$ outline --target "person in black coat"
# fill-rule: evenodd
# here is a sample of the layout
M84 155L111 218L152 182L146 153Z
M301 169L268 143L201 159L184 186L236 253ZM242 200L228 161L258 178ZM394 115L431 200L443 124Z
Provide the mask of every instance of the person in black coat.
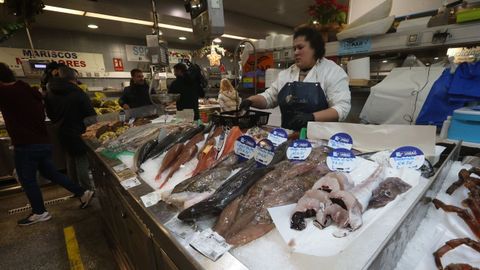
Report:
M149 87L145 81L142 71L138 69L134 69L130 71L131 75L130 86L125 87L122 95L119 100L119 105L125 109L129 109L134 108L145 106L152 105L149 94Z
M68 67L61 67L59 70L59 77L51 79L47 85L48 90L45 100L46 113L58 131L57 133L60 143L67 153L67 169L69 176L85 188L91 188L92 186L88 173L89 169L87 154L87 147L80 136L86 131L86 127L84 123L85 118L96 115L96 113L89 98L83 90L78 87L76 80L76 71Z
M184 109L194 109L194 120L198 120L199 116L198 93L193 80L188 76L187 72L187 68L183 63L179 63L174 66L174 74L176 78L171 84L168 90L168 93L176 94L180 94L180 98L176 103L177 111L180 111Z

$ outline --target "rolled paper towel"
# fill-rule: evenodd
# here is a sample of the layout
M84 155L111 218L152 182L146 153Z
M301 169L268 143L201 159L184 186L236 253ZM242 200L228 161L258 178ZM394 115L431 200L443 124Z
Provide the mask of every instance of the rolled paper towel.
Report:
M349 79L361 79L370 80L370 57L364 57L366 58L362 58L349 61L347 65L347 74L348 72Z

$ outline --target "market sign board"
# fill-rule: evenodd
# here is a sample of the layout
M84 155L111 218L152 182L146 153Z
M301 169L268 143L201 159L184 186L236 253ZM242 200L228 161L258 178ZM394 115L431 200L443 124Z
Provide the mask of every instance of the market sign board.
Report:
M364 38L350 39L340 41L338 55L347 55L361 53L369 52L371 49L371 38L369 37L362 37Z
M458 64L464 62L474 62L477 60L476 59L480 58L480 46L475 46L477 47L463 48L449 48L447 52L447 56L450 57L454 57L454 62Z
M150 62L150 60L148 56L148 48L147 46L137 45L125 45L127 58L127 61L136 62Z
M0 47L0 61L6 64L14 71L17 76L24 76L24 74L21 63L21 59L29 59L55 61L64 64L81 72L104 73L105 71L104 59L102 54L94 53L89 53L69 51L45 50L40 49L33 51L30 49L12 48Z

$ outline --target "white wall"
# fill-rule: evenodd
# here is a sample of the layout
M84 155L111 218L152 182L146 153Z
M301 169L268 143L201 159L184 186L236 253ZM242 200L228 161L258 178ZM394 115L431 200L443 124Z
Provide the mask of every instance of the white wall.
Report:
M393 0L392 9L390 15L394 15L397 17L438 9L442 4L445 0ZM384 1L385 0L350 0L349 17L349 22L353 22L353 21ZM447 0L449 3L455 0Z

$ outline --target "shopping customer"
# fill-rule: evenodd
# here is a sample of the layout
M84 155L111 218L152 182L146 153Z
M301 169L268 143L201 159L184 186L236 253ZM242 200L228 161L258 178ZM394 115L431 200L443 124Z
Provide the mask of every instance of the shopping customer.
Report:
M182 63L177 63L179 64L174 65L174 74L176 78L170 85L168 89L168 93L176 94L180 94L179 100L177 100L176 105L178 111L186 109L193 109L194 113L194 120L198 120L199 116L198 93L194 85L193 79L189 77L187 73L187 69L186 65Z
M119 100L119 104L125 109L135 108L150 105L152 104L150 99L149 92L149 87L146 82L143 74L141 70L137 69L133 69L130 73L131 75L130 86L125 87L122 95Z
M59 76L51 79L47 86L48 89L45 100L45 107L47 115L52 122L61 145L66 152L67 156L67 170L69 178L81 186L86 189L94 189L89 176L89 165L87 157L87 147L81 137L86 129L84 122L85 118L96 115L96 113L87 94L77 85L77 75L74 69L64 66L59 69Z
M252 96L242 101L240 108L244 110L251 106L262 109L279 106L281 111L281 124L283 128L298 130L306 126L309 121L319 121L323 122L342 121L347 117L351 106L350 101L349 79L344 70L332 61L324 58L325 52L325 44L319 31L312 26L301 26L295 30L293 43L295 60L295 64L280 73L278 77L264 93Z
M231 111L236 110L238 105L240 104L241 99L238 94L238 93L234 88L231 83L229 79L225 78L221 80L220 85L220 89L218 97L218 101L221 109L221 111Z
M83 188L75 184L64 175L58 172L53 163L52 158L52 145L50 144L45 123L45 115L41 93L34 89L24 82L16 79L12 70L5 63L0 63L0 110L4 117L6 128L11 138L14 149L14 159L18 178L24 190L32 208L32 214L25 218L18 221L18 224L24 226L51 219L51 215L46 210L44 204L41 191L36 180L37 169L42 176L67 189L80 199L81 203L81 208L85 208L90 202L94 192Z

